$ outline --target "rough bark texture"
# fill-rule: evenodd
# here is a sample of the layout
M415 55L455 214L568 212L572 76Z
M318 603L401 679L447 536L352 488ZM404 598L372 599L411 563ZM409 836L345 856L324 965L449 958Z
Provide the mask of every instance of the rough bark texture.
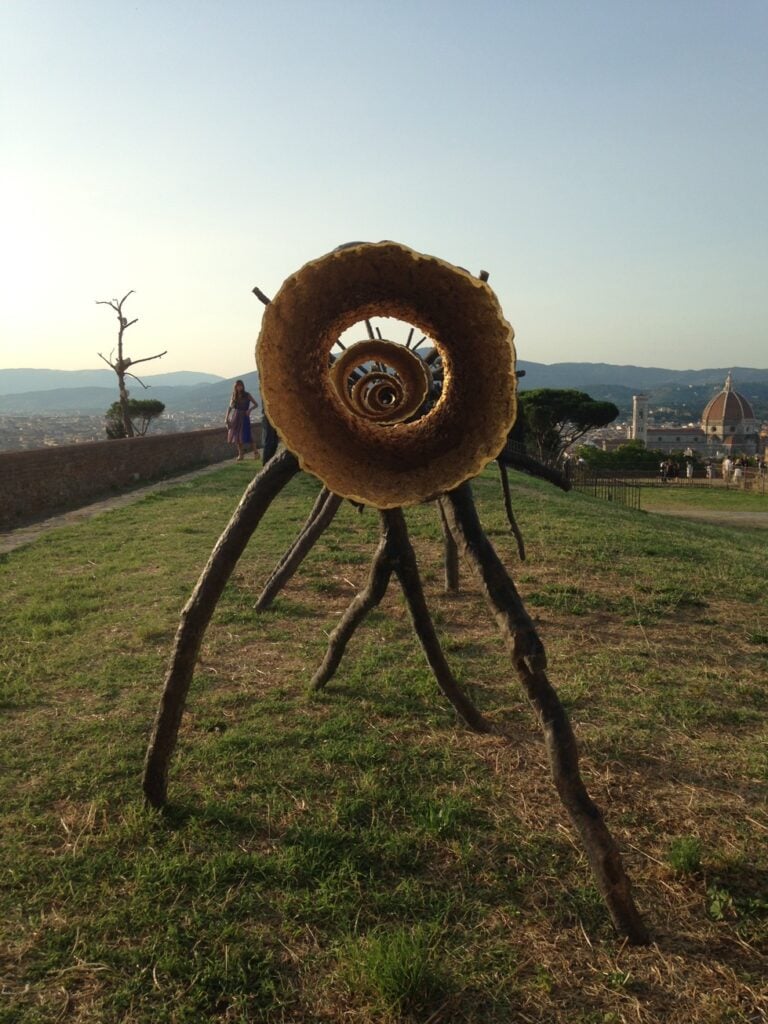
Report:
M523 537L515 518L511 502L511 494L507 470L506 466L501 460L497 460L500 472L506 516L516 541L519 555L521 561L525 561L525 547Z
M402 587L409 609L414 627L430 667L441 690L454 706L458 713L473 730L480 732L492 732L492 727L458 685L442 652L425 599L415 555L409 538L402 508L381 511L382 520L395 554L394 568Z
M447 520L461 552L479 580L501 630L519 678L536 712L544 734L553 779L558 793L582 839L598 886L617 930L635 944L648 943L649 935L632 898L631 889L616 843L605 825L601 812L589 796L580 775L576 742L570 723L555 690L546 675L546 658L542 644L514 586L480 524L469 484L464 484L441 499Z
M322 488L308 519L292 545L281 558L268 579L254 607L258 612L268 609L278 594L293 576L318 539L331 523L344 499L332 493L326 488Z
M262 469L249 485L229 523L219 539L182 613L172 656L145 761L143 787L147 800L156 808L166 803L168 764L174 749L198 653L205 631L226 583L260 520L275 497L298 471L298 462L292 453L285 450Z
M323 662L313 678L311 685L316 690L322 688L336 671L348 642L365 615L382 600L393 572L397 575L406 598L414 627L430 667L440 688L462 718L473 729L480 732L492 732L492 727L458 685L442 652L425 600L415 556L401 509L381 511L382 525L382 537L374 557L366 586L350 604L340 622L331 635L327 652Z
M460 586L458 547L448 525L442 505L439 501L437 504L444 542L444 572L445 590L449 593L458 593Z
M340 663L348 643L358 626L369 612L378 605L385 595L393 570L392 552L390 542L387 536L383 534L373 559L366 587L357 594L348 607L339 623L330 636L328 648L324 659L311 681L311 688L318 691L333 677Z

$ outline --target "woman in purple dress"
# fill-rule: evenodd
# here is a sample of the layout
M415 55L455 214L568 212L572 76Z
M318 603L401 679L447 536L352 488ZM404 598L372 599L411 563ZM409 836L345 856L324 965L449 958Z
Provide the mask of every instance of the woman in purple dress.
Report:
M232 396L226 418L226 423L228 427L228 442L237 445L237 461L242 461L245 446L250 446L255 459L259 458L252 436L250 417L251 410L258 407L257 402L250 393L246 391L242 380L237 380L233 388Z

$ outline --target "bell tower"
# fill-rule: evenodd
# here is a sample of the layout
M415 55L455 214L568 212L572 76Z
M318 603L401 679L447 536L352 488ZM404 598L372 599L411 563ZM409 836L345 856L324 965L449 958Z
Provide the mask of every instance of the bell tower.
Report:
M632 423L631 432L631 439L641 441L645 444L647 440L648 395L633 395L633 402Z

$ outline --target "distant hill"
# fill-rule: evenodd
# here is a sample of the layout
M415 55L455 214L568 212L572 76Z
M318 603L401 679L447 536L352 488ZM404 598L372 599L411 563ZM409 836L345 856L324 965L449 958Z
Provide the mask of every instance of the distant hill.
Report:
M687 385L665 384L643 390L649 395L649 407L654 416L680 423L698 421L708 401L722 389L723 381L716 384L704 385ZM596 385L578 388L587 391L594 399L612 401L620 409L620 418L629 418L632 410L632 397L639 390L615 385ZM736 380L736 389L750 401L757 419L768 422L768 377L761 381L742 384Z
M42 415L65 414L102 415L118 397L115 374L105 370L109 386L87 387L67 387L0 395L0 415ZM239 378L218 379L213 383L201 383L189 386L152 386L145 390L135 383L129 389L132 397L156 399L165 403L167 412L212 413L220 412L224 416L236 379L243 379L247 388L258 399L260 395L258 374L254 371ZM156 378L142 378L147 382L161 379L159 374Z
M623 366L601 363L567 363L543 364L520 360L517 365L527 373L520 381L520 390L543 388L573 388L587 392L595 399L613 401L619 409L621 419L631 415L633 394L648 394L651 413L681 423L698 420L707 402L722 389L728 372L733 372L734 386L752 403L757 419L768 420L768 369L733 367L696 370L674 370L652 367Z
M673 370L651 367L623 366L601 363L565 363L545 364L521 360L517 365L527 373L520 381L521 391L544 387L582 389L596 399L614 401L623 417L630 415L633 394L649 394L651 411L670 410L664 415L685 422L699 417L707 401L722 388L728 371L732 371L735 387L752 402L758 419L768 419L768 369L733 367L698 370ZM118 396L114 372L106 369L90 371L0 370L0 414L13 415L36 414L102 414ZM146 392L134 381L131 396L158 399L166 404L168 412L217 413L226 409L235 379L183 371L172 374L159 374L142 378L152 386ZM240 374L248 389L258 398L260 393L257 371ZM13 391L21 381L23 374L34 374L40 383L24 391Z
M100 369L68 371L47 369L0 369L0 396L24 393L74 388L110 387L116 384L115 372L106 368ZM224 379L217 375L193 371L178 371L174 372L142 375L138 366L137 373L154 388L158 386L189 386L212 383Z
M526 371L526 376L520 383L523 390L545 387L563 388L568 386L584 391L596 386L617 386L628 389L634 394L659 388L666 385L693 386L709 385L721 388L728 372L732 372L735 385L741 391L745 384L758 381L768 382L768 369L730 367L695 370L675 370L653 367L599 363L570 362L547 364L518 360L518 366Z

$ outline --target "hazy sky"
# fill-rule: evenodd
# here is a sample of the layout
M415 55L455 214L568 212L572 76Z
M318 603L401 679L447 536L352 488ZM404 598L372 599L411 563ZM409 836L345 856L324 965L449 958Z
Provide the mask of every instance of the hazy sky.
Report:
M108 354L115 338L115 314L94 302L136 289L125 310L140 320L125 337L133 358L169 349L149 370L200 369L229 376L252 369L262 308L249 290L256 284L273 295L287 275L346 240L395 239L473 270L486 269L517 335L518 355L539 362L600 361L681 368L731 365L768 366L768 2L764 0L525 0L216 0L120 0L0 0L0 251L0 366L75 369L101 366L97 350Z

